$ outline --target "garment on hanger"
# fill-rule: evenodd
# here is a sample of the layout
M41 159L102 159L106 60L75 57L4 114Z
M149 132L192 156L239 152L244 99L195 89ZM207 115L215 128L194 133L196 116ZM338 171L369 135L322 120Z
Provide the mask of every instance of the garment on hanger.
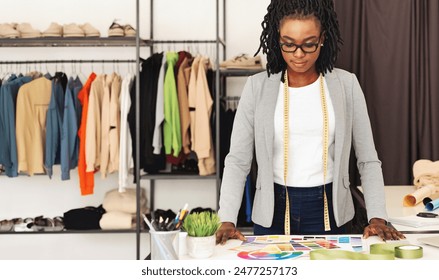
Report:
M177 79L177 89L179 105L180 112L181 128L182 148L184 154L189 154L191 150L190 147L190 118L188 98L188 90L191 66L190 68L190 61L192 60L192 56L186 52L181 52L184 54L184 58L178 70Z
M30 175L45 173L44 164L44 149L45 145L44 140L45 136L46 118L51 95L52 82L45 77L41 77L34 80L21 86L17 98L16 121L16 133L18 164L18 172L26 172Z
M120 109L119 99L121 87L121 78L118 74L114 73L107 76L105 84L103 101L102 106L102 126L101 139L102 143L100 172L102 179L106 177L107 173L112 173L118 170L119 160L119 144L120 122Z
M181 149L181 138L180 117L178 100L176 82L175 76L174 67L178 59L178 54L175 52L167 52L166 56L167 58L167 67L164 80L164 110L165 118L163 130L164 132L164 141L165 151L166 155L171 155L174 157L178 157L180 153Z
M109 136L110 140L110 163L108 172L111 173L118 171L119 165L119 159L120 137L120 121L121 123L120 114L120 99L121 87L122 79L120 75L116 75L113 81L112 86L110 100L110 132Z
M62 122L64 117L65 91L63 87L64 81L67 80L66 75L60 72L57 72L52 80L51 95L46 119L45 152L44 165L47 174L51 179L53 172L52 167L56 164L60 164Z
M81 195L86 195L93 194L94 188L94 172L87 172L86 167L86 144L87 128L86 130L90 90L93 82L97 76L95 73L91 73L88 79L78 95L78 98L82 105L82 113L81 120L78 132L79 140L78 170L80 186Z
M198 165L199 171L202 176L214 174L216 172L213 143L210 122L212 112L213 102L209 88L206 73L210 62L208 58L204 57L199 58L196 79L195 84L195 88L189 91L189 95L192 95L192 100L194 107L194 139L192 139L192 148L198 156Z
M16 126L15 122L16 116L16 107L17 97L20 87L33 79L29 76L19 77L12 75L7 81L3 82L0 91L0 164L2 164L6 174L9 177L14 177L18 176L18 161L16 141Z
M79 78L70 77L67 84L65 96L64 110L64 114L62 122L61 145L61 180L70 180L70 171L78 166L79 147L79 140L78 131L80 123L80 117L82 109L77 96L82 88L82 84Z
M124 192L126 188L130 187L130 183L128 180L128 176L130 171L134 166L132 152L132 141L131 134L129 129L128 120L128 113L130 109L131 105L131 100L130 93L133 82L134 76L130 74L127 74L122 81L120 99L120 115L121 121L120 128L120 138L119 161L119 192Z
M153 137L153 153L157 155L161 154L163 146L163 133L164 111L164 80L166 64L166 56L162 54L162 59L161 66L158 78L157 89L156 105L155 121Z
M158 78L162 64L163 53L155 53L144 61L143 61L140 73L139 112L140 130L138 130L140 142L140 151L138 151L140 158L140 164L139 168L148 173L153 174L165 168L165 158L164 151L159 155L153 153L153 148L152 144L155 122L155 118L157 91L157 84ZM135 139L137 131L136 126L136 98L135 88L133 87L130 93L131 99L131 107L128 116L129 125L132 138ZM134 140L132 146L133 154L137 154L135 142ZM134 178L135 183L138 178Z
M102 106L105 88L106 78L106 74L99 74L93 82L90 89L88 109L86 124L86 151L85 155L86 159L86 172L95 172L100 169L101 156L102 118L101 120L102 112Z

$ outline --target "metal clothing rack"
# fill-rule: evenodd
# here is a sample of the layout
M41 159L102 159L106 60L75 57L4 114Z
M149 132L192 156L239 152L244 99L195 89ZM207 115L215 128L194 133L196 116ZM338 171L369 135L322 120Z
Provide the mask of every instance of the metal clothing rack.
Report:
M223 38L220 38L220 17L219 13L220 9L220 0L216 0L215 8L216 14L216 36L214 40L154 40L154 0L150 0L150 39L142 41L150 48L151 55L154 51L154 45L159 44L215 44L215 51L216 55L215 60L215 92L216 90L215 99L215 111L219 113L220 107L220 75L219 71L220 47L221 45L223 52L223 60L226 56L226 47L225 38L226 22L225 18L226 0L222 0L223 8L223 21L222 19L223 27ZM219 169L220 155L219 151L220 147L220 140L219 133L220 119L218 115L215 124L215 147L216 173L210 176L188 175L161 174L157 175L144 175L140 177L140 170L136 170L136 178L142 178L150 180L150 195L151 211L154 211L155 183L155 180L160 179L215 179L216 183L216 191L217 209L219 208L219 204L220 174ZM137 180L139 185L141 180ZM140 147L137 147L138 152ZM136 161L138 156L136 155Z

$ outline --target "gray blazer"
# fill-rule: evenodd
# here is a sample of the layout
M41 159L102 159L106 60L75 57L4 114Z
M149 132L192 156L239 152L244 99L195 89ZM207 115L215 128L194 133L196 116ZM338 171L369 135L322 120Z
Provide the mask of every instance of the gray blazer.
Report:
M236 225L238 213L242 200L246 178L250 170L254 151L258 165L258 172L252 212L252 221L264 227L271 227L274 209L273 155L274 129L274 113L280 87L281 73L268 76L265 71L248 78L242 93L234 121L230 150L225 160L225 165L220 193L219 214L223 222L232 222ZM330 73L325 74L335 114L335 140L333 182L333 209L336 222L339 227L354 217L354 208L349 186L349 160L352 143L355 150L357 165L361 178L369 220L375 217L387 219L385 204L384 184L381 166L375 147L369 118L363 92L355 75L340 69L335 69Z

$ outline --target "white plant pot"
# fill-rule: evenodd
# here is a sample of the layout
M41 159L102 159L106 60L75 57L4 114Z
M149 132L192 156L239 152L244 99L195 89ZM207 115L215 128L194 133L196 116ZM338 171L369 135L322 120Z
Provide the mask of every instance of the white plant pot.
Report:
M216 239L215 235L211 235L213 236L203 237L197 237L187 236L186 243L187 247L187 251L190 256L197 259L208 258L213 255L216 243Z

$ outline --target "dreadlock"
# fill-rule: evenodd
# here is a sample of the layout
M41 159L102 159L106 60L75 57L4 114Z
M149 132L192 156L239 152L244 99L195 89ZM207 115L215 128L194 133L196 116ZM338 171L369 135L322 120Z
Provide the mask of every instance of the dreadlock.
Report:
M255 55L256 56L262 49L262 53L267 54L267 69L268 75L281 72L286 69L287 65L282 56L281 49L279 43L279 25L282 19L287 16L302 18L313 15L320 21L321 27L321 31L325 33L325 41L319 57L316 62L316 68L317 72L323 74L327 71L332 71L336 62L342 41L340 34L337 17L332 0L272 0L267 8L267 12L261 24L263 29L260 38L260 45Z

